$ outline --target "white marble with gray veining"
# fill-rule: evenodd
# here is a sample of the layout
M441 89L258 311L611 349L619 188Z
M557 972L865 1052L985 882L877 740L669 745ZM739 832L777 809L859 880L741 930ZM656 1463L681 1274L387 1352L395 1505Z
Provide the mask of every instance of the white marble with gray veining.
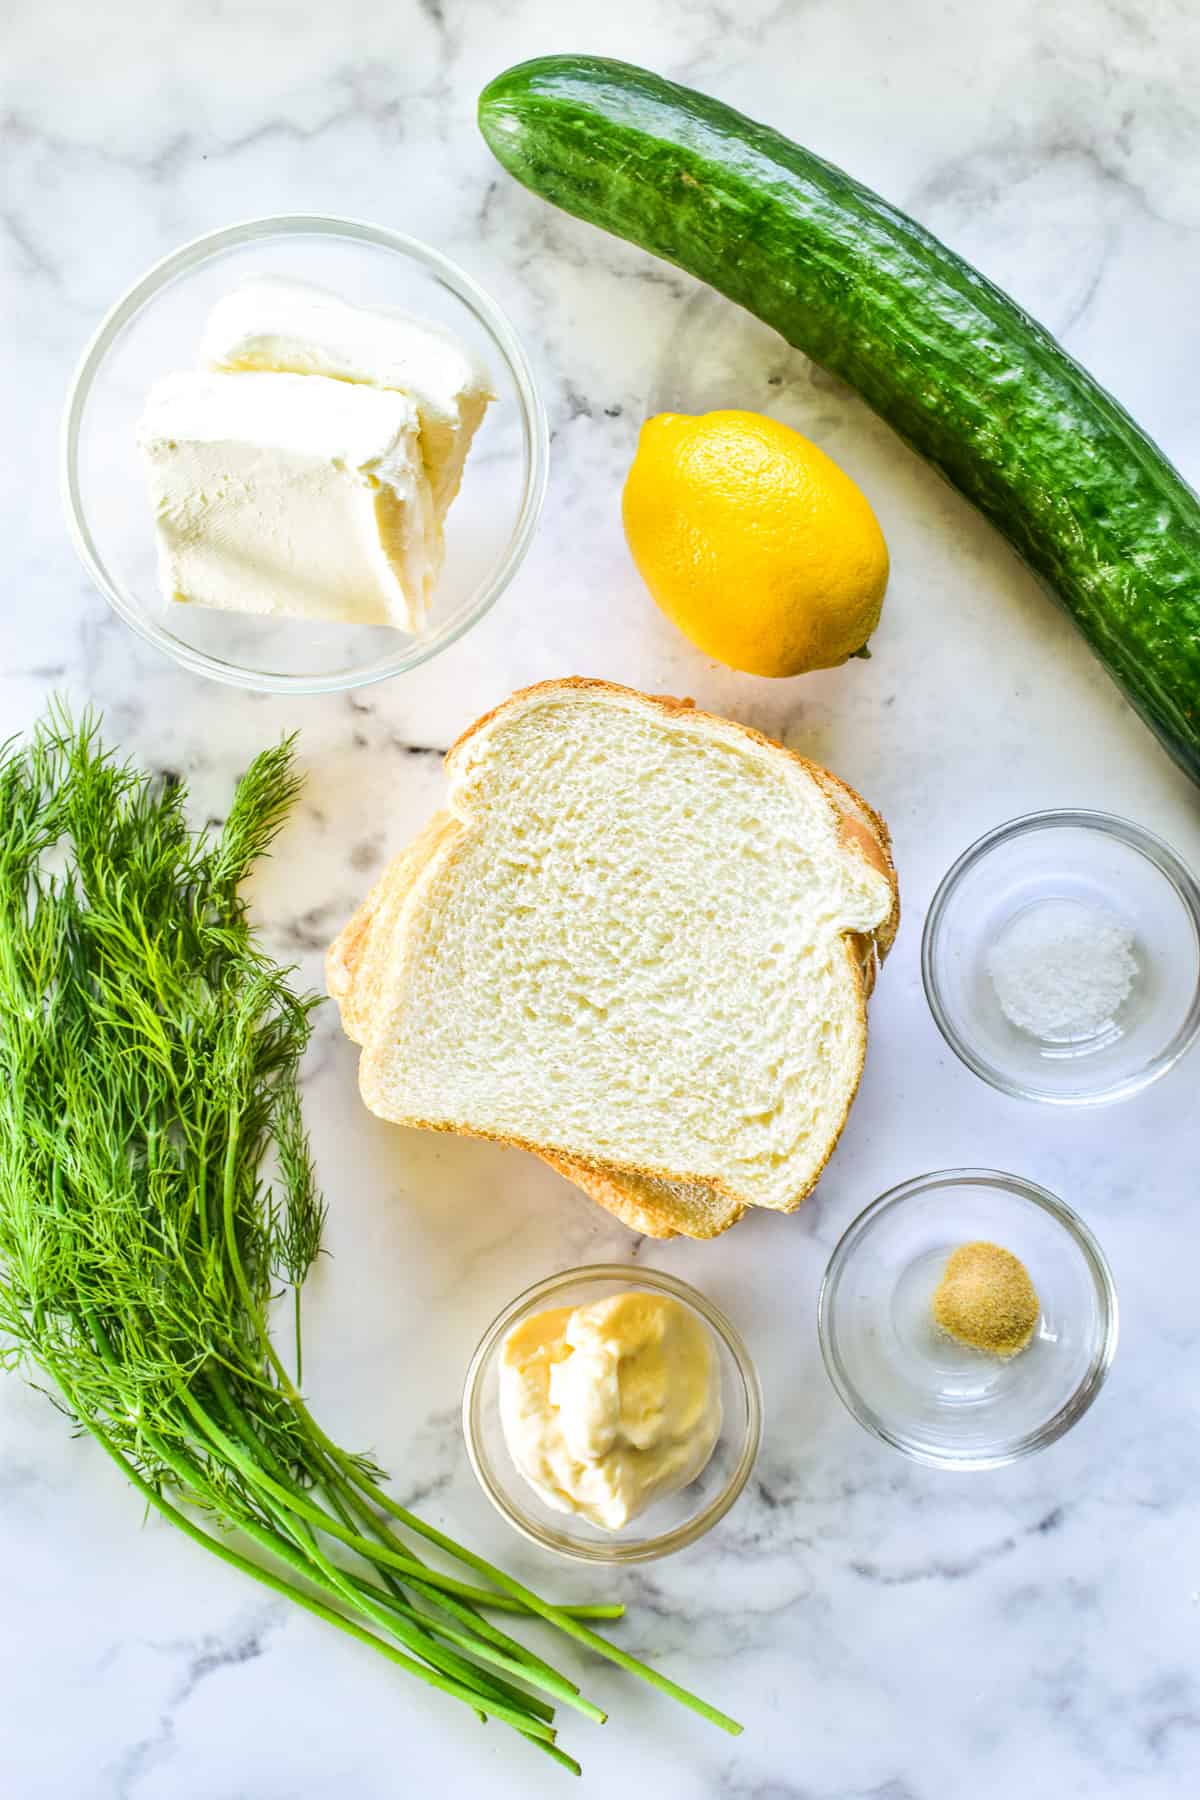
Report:
M1139 1099L1102 1113L1048 1114L994 1096L953 1062L926 1015L918 977L919 922L938 875L967 840L1002 817L1056 802L1105 807L1140 819L1200 863L1198 800L1000 541L847 395L684 278L538 204L494 167L472 123L478 87L508 61L558 47L621 54L714 90L878 185L1009 287L1121 396L1195 480L1200 474L1196 293L1200 264L1200 19L1191 0L741 0L737 7L676 1L342 0L327 11L286 0L48 0L3 8L0 282L6 473L0 496L5 579L0 725L23 727L54 688L98 703L130 752L187 774L199 812L219 812L252 749L296 726L310 776L303 804L255 894L272 941L318 980L321 949L383 859L438 801L440 747L516 684L571 671L697 696L824 758L881 806L895 829L908 920L878 991L867 1076L849 1131L815 1198L796 1218L756 1217L714 1246L641 1243L518 1153L383 1127L358 1106L351 1049L321 1015L306 1100L330 1206L330 1258L312 1284L314 1404L345 1442L374 1445L406 1499L560 1595L615 1591L631 1604L621 1639L746 1720L734 1743L604 1667L581 1670L613 1722L567 1732L585 1764L583 1792L686 1800L1175 1800L1200 1789L1200 1560L1196 1058ZM58 410L70 367L101 312L142 268L184 239L237 217L282 210L342 211L400 226L456 255L507 306L534 353L552 419L553 471L543 527L525 569L493 617L426 671L352 696L290 702L231 693L178 672L113 619L74 563L58 508L54 464ZM0 1788L9 1800L326 1800L561 1795L569 1778L225 1571L156 1523L40 1395L0 1377ZM742 1323L763 1370L769 1420L758 1477L724 1525L691 1554L612 1581L552 1564L509 1535L474 1488L456 1428L458 1384L476 1333L518 1286L567 1263L616 1256L698 1281ZM1070 1439L1024 1467L958 1479L912 1466L866 1437L841 1410L818 1364L813 1305L826 1254L856 1209L901 1177L964 1160L1012 1167L1047 1183L1086 1213L1112 1258L1123 1304L1123 1341L1108 1390ZM892 545L895 577L871 662L777 686L722 672L691 651L650 607L623 549L616 498L641 415L671 397L684 370L690 397L765 406L817 437L867 487Z

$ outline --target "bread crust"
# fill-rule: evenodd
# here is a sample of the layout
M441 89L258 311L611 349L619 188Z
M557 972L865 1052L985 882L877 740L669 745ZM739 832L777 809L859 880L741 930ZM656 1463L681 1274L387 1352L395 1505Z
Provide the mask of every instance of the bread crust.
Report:
M844 933L842 939L854 1000L858 1054L841 1116L830 1130L824 1154L807 1181L776 1210L793 1212L813 1190L837 1144L860 1084L866 1049L866 1007L878 967L893 945L899 922L899 895L890 837L883 820L858 793L826 769L753 728L698 709L690 700L653 696L606 681L573 677L542 682L518 691L467 728L446 755L446 770L452 781L467 748L504 715L544 695L548 699L574 692L600 694L658 710L667 717L685 717L717 726L797 763L825 796L836 816L843 849L886 879L892 900L887 917L871 933ZM693 1174L639 1163L614 1165L579 1157L563 1148L487 1128L422 1118L404 1118L406 1124L504 1143L539 1156L636 1230L667 1237L682 1229L694 1236L717 1235L743 1214L747 1199L720 1177L698 1179ZM664 1194L654 1203L630 1192L630 1182L668 1189L693 1187L724 1200L723 1221L704 1229L689 1230ZM381 909L381 899L372 900L381 881L330 949L329 966L332 982L342 982L357 945L368 939ZM415 869L403 901L392 917L392 931L399 931L417 892L451 857L458 832L443 831ZM369 1044L359 1076L365 1095ZM468 824L465 814L453 813L460 830ZM345 997L330 987L346 1015Z
M328 948L325 964L327 990L337 1005L345 1034L362 1046L366 1043L387 960L387 948L399 912L413 881L424 867L430 853L460 827L449 812L440 809L410 843L390 861L360 907Z
M535 1155L635 1232L660 1240L681 1236L700 1241L711 1240L729 1229L745 1215L746 1206L728 1201L707 1183L672 1184L634 1177L611 1165L590 1166L554 1152L534 1150Z

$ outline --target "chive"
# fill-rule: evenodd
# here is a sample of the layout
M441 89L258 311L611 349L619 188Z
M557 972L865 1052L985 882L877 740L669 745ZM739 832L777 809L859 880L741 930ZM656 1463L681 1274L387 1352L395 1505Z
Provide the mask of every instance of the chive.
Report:
M268 850L300 789L290 740L257 757L241 781L219 836L194 835L186 824L183 783L158 781L112 757L90 715L77 726L56 706L26 745L0 748L0 1361L42 1371L66 1409L154 1510L198 1546L484 1718L497 1718L575 1775L580 1764L556 1743L555 1704L602 1723L604 1715L570 1680L484 1613L543 1621L729 1731L735 1722L607 1641L585 1623L621 1617L620 1604L552 1605L389 1499L374 1464L335 1445L302 1400L301 1286L319 1251L324 1215L299 1101L298 1070L317 1001L299 993L254 939L238 889L254 862ZM268 1309L282 1287L290 1287L295 1376L286 1369L268 1332ZM476 1579L431 1566L406 1537L431 1543ZM50 875L43 863L52 849L65 871ZM228 1540L240 1532L254 1558Z

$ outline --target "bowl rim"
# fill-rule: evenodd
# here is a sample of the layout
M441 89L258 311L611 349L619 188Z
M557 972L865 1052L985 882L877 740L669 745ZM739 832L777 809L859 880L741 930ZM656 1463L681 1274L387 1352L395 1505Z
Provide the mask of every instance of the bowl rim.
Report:
M1138 1093L1169 1071L1192 1046L1200 1032L1200 884L1179 855L1165 840L1133 821L1100 810L1056 807L1022 815L986 831L957 857L939 882L926 914L921 943L921 976L927 1004L943 1039L966 1067L994 1088L1015 1098L1065 1107L1106 1105ZM949 903L963 878L976 864L1002 844L1031 832L1064 827L1092 831L1117 839L1149 862L1175 891L1190 920L1197 952L1195 981L1188 1012L1170 1041L1137 1070L1100 1088L1067 1094L1049 1091L1014 1078L983 1056L955 1026L945 1005L939 975L940 932Z
M1077 1212L1049 1190L1029 1179L992 1168L947 1168L913 1177L887 1190L863 1209L846 1228L829 1258L818 1297L818 1338L827 1374L840 1399L854 1418L877 1438L926 1466L962 1471L990 1470L1004 1467L1055 1442L1091 1407L1110 1370L1119 1339L1119 1303L1110 1265L1095 1235ZM1063 1227L1081 1252L1092 1278L1101 1320L1100 1342L1083 1377L1069 1397L1043 1423L1011 1439L1002 1450L979 1454L936 1451L891 1428L862 1394L847 1371L836 1341L833 1319L838 1288L855 1250L886 1212L919 1195L966 1185L991 1187L1034 1203Z
M312 694L354 690L414 669L448 649L490 611L520 567L532 542L545 498L549 461L549 423L526 350L504 311L466 271L440 251L403 232L352 217L333 214L295 212L255 216L196 236L155 262L109 308L83 350L69 384L60 427L58 459L60 496L72 544L84 569L114 611L136 634L189 671L240 689L268 693ZM406 639L407 646L365 671L294 675L250 670L183 643L151 616L128 601L122 584L113 578L95 542L80 491L79 454L81 431L93 385L113 345L144 307L165 288L213 256L272 237L338 237L394 252L422 265L472 311L512 373L519 405L525 473L520 506L502 557L476 587L454 624L435 637Z
M743 1338L726 1314L704 1295L679 1277L626 1262L582 1265L545 1278L524 1289L497 1315L478 1342L465 1375L461 1412L463 1432L470 1464L483 1492L495 1508L521 1535L543 1548L577 1561L613 1566L654 1560L694 1544L722 1519L742 1493L758 1455L763 1430L763 1400L758 1371ZM745 1412L745 1429L739 1457L726 1483L703 1510L681 1525L635 1544L570 1542L520 1508L496 1479L482 1444L482 1382L508 1329L537 1303L570 1286L621 1282L633 1289L663 1292L684 1302L703 1318L729 1352L740 1383ZM514 1469L515 1480L524 1480Z

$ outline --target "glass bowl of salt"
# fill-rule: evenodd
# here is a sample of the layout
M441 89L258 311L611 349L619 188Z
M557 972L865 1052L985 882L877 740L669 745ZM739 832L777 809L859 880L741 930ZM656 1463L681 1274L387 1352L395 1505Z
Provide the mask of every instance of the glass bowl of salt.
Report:
M1200 1034L1200 885L1170 847L1134 823L1094 811L1055 810L1028 815L998 827L970 846L945 875L928 910L922 945L922 976L932 1015L951 1049L981 1078L1010 1095L1061 1105L1097 1104L1136 1093L1172 1067Z

